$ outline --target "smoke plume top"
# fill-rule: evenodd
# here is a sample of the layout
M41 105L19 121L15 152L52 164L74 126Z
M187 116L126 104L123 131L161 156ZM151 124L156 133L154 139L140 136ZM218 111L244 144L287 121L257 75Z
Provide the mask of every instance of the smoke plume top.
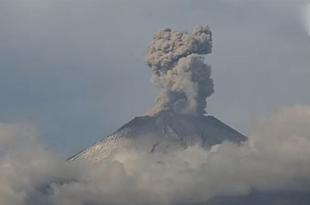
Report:
M214 92L213 85L213 81L211 78L211 67L205 63L203 55L211 53L212 47L212 34L208 26L202 26L194 29L192 33L172 31L171 29L166 29L159 32L155 35L146 53L146 61L152 72L152 82L158 87L162 89L162 91L155 105L150 112L150 114L155 114L163 110L171 110L178 113L184 113L188 114L201 115L205 113L206 103L206 98Z

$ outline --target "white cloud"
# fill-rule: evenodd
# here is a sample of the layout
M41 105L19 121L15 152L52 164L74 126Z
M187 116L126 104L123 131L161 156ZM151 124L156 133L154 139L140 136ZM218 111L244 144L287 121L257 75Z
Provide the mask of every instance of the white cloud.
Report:
M133 150L127 150L123 153L117 153L104 163L95 166L91 165L65 162L48 152L38 143L35 130L29 126L0 124L0 204L13 205L44 204L53 205L114 204L171 204L189 201L205 201L215 196L228 195L241 195L249 193L253 189L262 191L283 190L299 190L310 191L310 121L310 106L295 106L295 107L278 110L270 119L266 119L257 126L247 143L241 146L229 143L224 143L211 151L207 151L199 147L190 147L182 151L177 151L166 154L151 154L139 153Z

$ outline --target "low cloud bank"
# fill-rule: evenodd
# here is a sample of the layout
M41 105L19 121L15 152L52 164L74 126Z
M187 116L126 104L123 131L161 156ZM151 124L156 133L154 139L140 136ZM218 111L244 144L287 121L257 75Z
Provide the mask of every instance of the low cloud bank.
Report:
M184 150L180 150L169 153L144 154L131 150L125 150L121 153L116 153L103 163L99 165L83 164L79 162L69 163L59 159L56 155L45 150L43 146L39 143L35 129L29 126L4 124L0 124L0 204L13 205L90 205L115 204L119 205L128 204L175 204L206 201L217 196L236 196L248 194L253 190L266 192L279 190L294 191L310 191L310 106L297 106L289 108L278 110L273 116L259 123L245 144L240 146L229 143L218 145L207 151L197 146L190 147Z

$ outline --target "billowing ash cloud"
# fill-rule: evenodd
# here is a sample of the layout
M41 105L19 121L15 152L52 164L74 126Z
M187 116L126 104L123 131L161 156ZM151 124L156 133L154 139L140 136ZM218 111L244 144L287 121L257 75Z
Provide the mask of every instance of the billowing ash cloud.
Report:
M0 205L100 205L104 204L115 205L156 205L193 204L206 201L219 196L240 196L248 194L254 189L261 192L288 191L299 191L307 194L309 200L302 203L291 203L281 198L273 203L253 200L251 204L267 205L274 204L309 204L310 178L310 106L298 106L281 110L269 119L259 124L245 144L239 146L230 142L215 146L210 151L197 146L188 147L184 150L179 150L169 153L142 154L135 149L124 150L114 154L103 163L96 165L66 163L53 154L46 151L38 141L35 130L27 126L0 124ZM241 204L249 204L248 200Z
M212 34L208 26L195 28L191 34L183 32L177 32L170 29L166 29L159 32L155 35L146 53L146 61L153 73L152 80L154 84L163 90L157 100L157 102L149 114L155 114L163 110L172 110L179 113L195 114L200 115L205 113L206 103L206 98L214 92L213 85L213 81L210 77L211 73L211 67L204 63L204 59L203 55L211 53L212 43Z

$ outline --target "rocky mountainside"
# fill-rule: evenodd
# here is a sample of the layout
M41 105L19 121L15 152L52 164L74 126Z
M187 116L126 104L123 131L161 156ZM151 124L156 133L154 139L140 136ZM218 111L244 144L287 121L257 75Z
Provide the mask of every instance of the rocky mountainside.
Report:
M170 111L164 111L152 116L147 116L137 117L132 120L107 137L90 147L82 151L76 155L70 158L70 160L83 159L95 162L99 162L109 156L111 153L116 152L129 147L144 152L168 152L169 150L185 148L192 145L200 145L206 148L208 148L213 145L219 144L224 141L228 141L236 143L241 143L247 139L244 135L233 129L216 118L212 116L201 116L180 114Z

